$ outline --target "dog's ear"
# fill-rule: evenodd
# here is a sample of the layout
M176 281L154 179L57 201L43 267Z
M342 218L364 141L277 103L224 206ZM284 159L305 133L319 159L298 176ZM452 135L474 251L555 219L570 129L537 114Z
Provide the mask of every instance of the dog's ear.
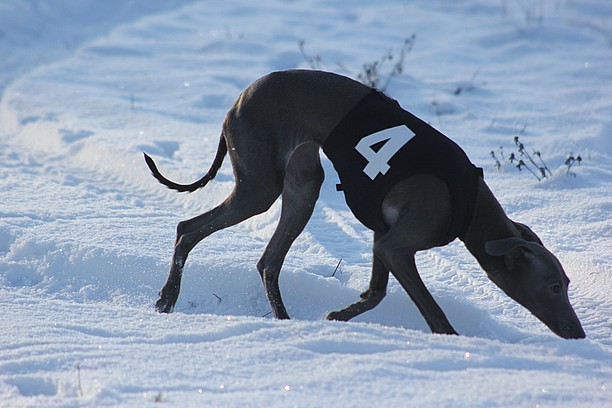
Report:
M513 221L514 227L518 230L521 235L521 237L527 241L538 243L538 244L543 246L543 244L539 237L526 225L516 222Z
M500 240L488 241L485 244L485 250L488 255L493 256L504 256L512 251L516 248L526 245L526 241L520 238L514 237L503 239Z
M503 256L506 265L509 270L514 270L516 265L522 261L524 261L528 253L532 253L528 246L529 242L517 237L512 237L500 240L488 241L485 244L485 252L489 255L499 257Z

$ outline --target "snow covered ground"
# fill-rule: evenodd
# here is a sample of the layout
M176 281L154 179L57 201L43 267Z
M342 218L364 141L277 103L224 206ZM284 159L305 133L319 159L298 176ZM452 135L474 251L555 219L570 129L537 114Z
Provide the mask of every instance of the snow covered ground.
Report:
M612 3L597 0L333 1L238 1L4 0L0 5L0 407L126 406L273 406L600 407L612 405ZM392 279L387 297L378 308L349 323L324 322L325 314L355 301L369 280L370 234L352 218L335 187L336 179L329 162L324 162L327 178L312 220L287 257L280 284L292 321L277 321L267 316L269 309L255 265L275 227L280 208L278 203L267 213L209 237L194 250L185 270L184 287L174 315L156 315L153 305L167 275L176 223L213 207L231 191L233 181L228 159L214 182L190 196L165 190L150 176L140 153L150 153L170 178L187 183L201 177L214 155L223 116L243 88L269 71L310 66L298 45L323 68L356 77L364 64L378 60L391 50L396 59L404 40L415 34L414 47L406 56L403 75L392 78L387 90L401 104L459 142L477 165L484 167L487 181L510 216L531 226L562 262L571 281L570 297L588 336L586 340L564 341L490 283L460 242L418 255L418 264L424 280L462 337L433 335L398 283ZM498 171L489 151L509 157L517 134L530 152L537 148L555 176L541 181L507 163ZM584 159L567 174L564 162L571 153ZM386 62L381 69L384 78L392 63Z

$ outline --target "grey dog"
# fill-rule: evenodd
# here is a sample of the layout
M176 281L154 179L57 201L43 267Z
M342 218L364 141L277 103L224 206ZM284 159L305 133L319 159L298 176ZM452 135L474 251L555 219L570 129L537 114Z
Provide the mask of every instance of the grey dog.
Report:
M217 152L210 169L201 179L189 185L177 184L162 176L151 158L145 154L145 159L155 178L171 189L192 192L202 187L214 178L228 152L234 169L235 188L223 203L202 215L179 223L170 272L156 305L158 312L172 312L179 294L182 272L189 253L204 237L266 211L282 193L282 211L279 223L257 266L274 316L281 319L289 318L281 297L278 279L286 254L311 217L324 177L319 156L321 147L338 172L347 203L357 218L373 232L373 264L369 287L357 302L327 315L328 319L346 321L378 305L385 295L390 271L394 275L416 305L434 333L458 334L419 277L414 256L415 252L445 245L456 238L461 239L492 281L509 296L530 311L556 334L564 338L585 338L585 333L567 295L569 280L557 258L545 248L534 232L526 226L509 219L483 179L482 172L473 165L459 146L427 124L401 108L398 103L379 92L346 77L321 71L292 70L272 73L257 80L243 91L225 118Z

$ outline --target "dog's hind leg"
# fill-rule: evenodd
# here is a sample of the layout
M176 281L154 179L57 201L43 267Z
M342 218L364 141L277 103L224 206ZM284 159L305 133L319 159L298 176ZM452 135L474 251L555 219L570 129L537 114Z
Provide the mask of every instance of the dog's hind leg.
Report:
M155 306L158 312L168 313L172 311L179 295L183 268L189 253L200 241L217 231L234 225L269 209L282 191L282 175L270 169L269 176L265 179L236 176L237 182L234 190L224 202L212 210L192 219L178 223L177 234L170 271L167 281L160 292L160 296ZM260 170L265 171L266 163L258 163Z
M320 188L324 178L324 173L320 163L318 145L313 143L308 143L300 146L293 154L287 166L282 193L282 209L279 223L257 266L274 316L280 319L288 319L289 315L283 303L278 282L280 271L286 255L294 241L304 229L313 212L315 204L319 196Z
M386 295L386 291L389 275L389 271L375 254L373 255L372 272L368 290L367 290L360 295L361 299L341 310L330 312L326 317L327 320L347 321L363 313L372 309L378 305ZM380 238L380 234L374 233L374 244Z

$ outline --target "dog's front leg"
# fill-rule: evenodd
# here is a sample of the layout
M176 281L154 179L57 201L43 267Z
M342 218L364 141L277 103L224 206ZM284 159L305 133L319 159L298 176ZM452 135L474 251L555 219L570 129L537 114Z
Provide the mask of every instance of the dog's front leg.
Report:
M372 272L368 290L360 294L361 300L352 304L341 310L330 312L326 317L327 320L347 321L363 313L372 309L378 305L386 295L386 289L388 283L389 271L375 254L373 254ZM380 234L374 233L374 244L380 238Z
M388 233L375 244L375 252L386 266L393 274L411 298L425 319L430 328L433 333L452 334L458 334L448 320L444 313L425 286L417 270L414 256L414 252L401 245L397 247L396 231L392 228ZM398 232L397 235L401 238L402 232Z

